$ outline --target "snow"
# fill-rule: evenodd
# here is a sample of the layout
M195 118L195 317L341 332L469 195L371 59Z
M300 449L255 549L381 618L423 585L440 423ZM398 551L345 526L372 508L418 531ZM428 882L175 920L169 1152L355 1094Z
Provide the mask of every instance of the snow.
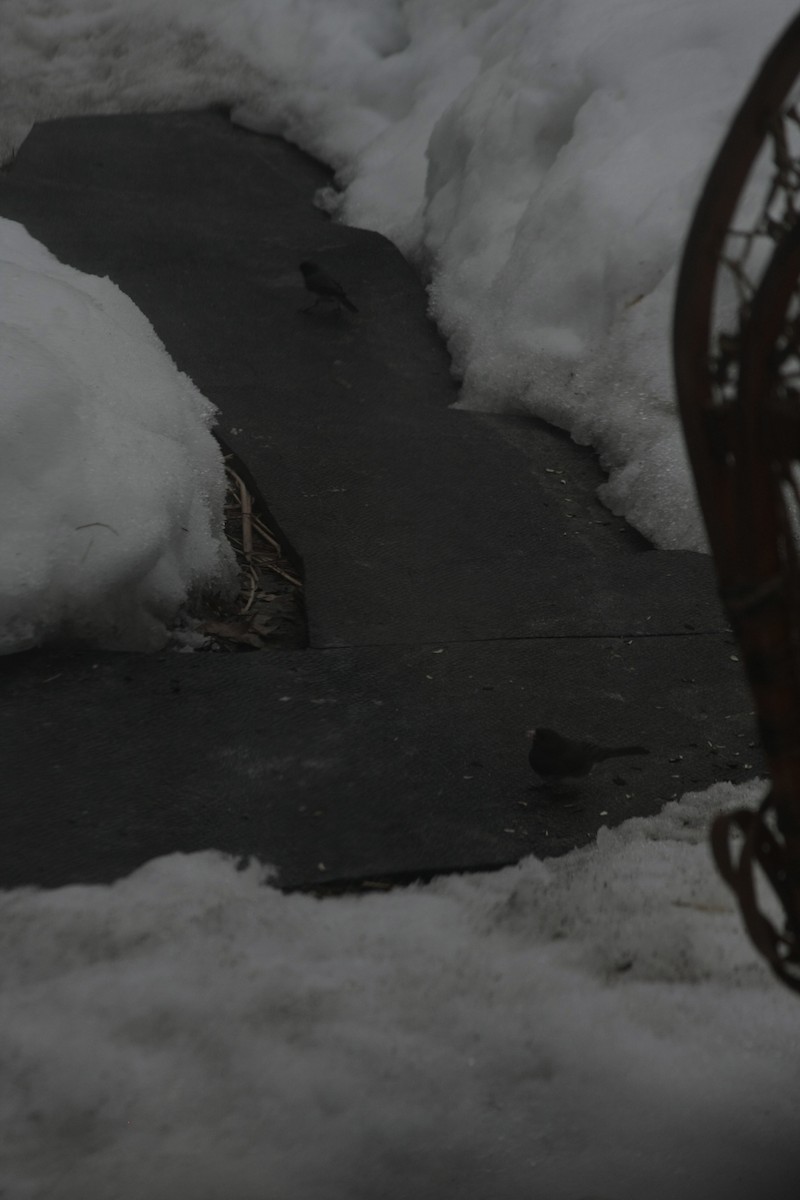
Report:
M256 130L283 135L333 165L338 181L318 201L349 223L380 230L396 242L429 282L431 312L446 336L466 408L533 413L567 429L578 442L594 444L609 475L600 493L607 504L663 548L703 549L705 540L674 404L668 346L676 268L694 202L727 124L769 43L795 12L790 0L668 3L657 0L448 0L202 0L5 0L0 66L4 86L0 128L0 154L8 160L34 120L60 115L229 104L234 120ZM48 586L50 613L24 618L5 619L5 648L23 646L60 623L92 630L103 644L115 644L107 626L119 626L102 571L95 591L58 591L45 504L26 543L38 559L25 570L34 594ZM215 582L210 546L176 570L178 504L165 512L173 523L153 599L149 583L155 506L149 507L141 545L129 545L128 568L139 557L138 579L127 569L113 581L148 593L130 606L144 645L163 629L167 611L194 581ZM106 537L93 525L91 560ZM108 606L109 622L95 619Z
M64 114L228 103L240 124L290 138L337 169L337 185L320 199L344 220L384 232L414 261L430 284L431 310L446 337L463 390L460 403L475 409L531 412L568 429L577 441L595 445L610 476L602 491L604 501L662 547L703 549L705 542L674 408L668 346L676 267L694 202L728 122L769 44L796 12L791 0L726 0L597 0L405 0L160 0L6 0L0 75L5 82L0 152L10 153L34 118Z
M0 559L3 583L0 592L0 653L22 650L52 637L90 637L95 643L119 649L154 649L165 643L167 625L195 586L226 588L236 566L222 531L224 476L221 453L209 430L215 411L186 376L179 374L145 317L113 283L84 274L60 263L15 221L0 220L0 456Z
M648 821L633 820L564 858L377 895L318 900L265 887L264 867L240 869L216 853L158 859L115 885L0 894L0 1192L14 1200L325 1198L648 1200L787 1200L797 1194L798 1000L774 981L746 939L730 897L710 866L705 831L716 808L758 802L762 784L687 796ZM693 203L728 120L768 44L796 11L787 0L690 0L268 0L4 0L0 153L8 159L34 120L70 114L231 104L240 124L288 137L335 167L338 183L320 201L345 220L387 233L423 273L469 407L539 414L597 447L610 473L604 499L663 547L704 544L672 399L667 340L677 261ZM171 363L146 320L114 286L61 265L17 225L0 221L0 474L3 649L21 648L51 634L80 630L107 644L153 645L191 587L223 580L231 564L220 540L221 464L208 430L213 409Z
M762 788L720 785L709 794L685 796L657 817L602 831L595 847L542 863L532 859L499 873L447 878L386 894L320 899L264 887L262 867L240 870L218 853L160 858L112 886L13 891L0 896L0 1122L4 1130L0 1175L8 1197L220 1200L264 1197L498 1200L641 1200L752 1200L756 1195L785 1200L797 1193L796 1113L800 1065L796 996L774 983L746 939L728 893L709 865L705 834L710 813L730 802L754 804Z

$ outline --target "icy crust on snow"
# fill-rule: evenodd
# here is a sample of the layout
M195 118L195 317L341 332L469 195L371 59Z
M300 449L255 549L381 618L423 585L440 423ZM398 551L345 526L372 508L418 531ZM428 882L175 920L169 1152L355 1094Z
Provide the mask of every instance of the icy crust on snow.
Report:
M724 784L669 805L660 816L602 831L597 846L543 863L532 858L499 873L447 878L388 894L320 900L266 888L259 866L240 871L219 853L163 857L111 886L0 893L0 1123L5 1131L0 1173L9 1195L161 1200L284 1197L402 1200L610 1197L616 1200L790 1199L797 1188L796 1116L800 1069L796 997L775 982L746 939L730 896L713 870L706 842L707 820L720 806L757 803L763 784L736 789Z
M790 0L669 3L659 0L419 0L204 0L38 0L6 0L0 71L5 83L0 146L8 154L35 118L64 114L229 104L235 121L291 139L336 168L338 189L324 199L347 222L380 230L397 243L430 281L432 312L446 336L469 408L537 413L597 447L610 476L602 497L662 547L703 548L704 538L674 406L668 344L676 269L694 203L722 136L764 53L796 10Z
M209 430L215 410L185 375L179 373L144 316L114 284L62 265L18 223L0 219L0 653L18 652L51 637L85 638L108 648L151 649L165 642L166 626L195 587L226 588L233 568L232 555L221 529L224 477L221 453Z

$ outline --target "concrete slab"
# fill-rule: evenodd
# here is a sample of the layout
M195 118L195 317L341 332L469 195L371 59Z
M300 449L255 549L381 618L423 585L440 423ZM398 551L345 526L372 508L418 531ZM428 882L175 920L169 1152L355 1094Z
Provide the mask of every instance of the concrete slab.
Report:
M730 643L718 635L692 637L533 639L443 646L370 647L241 655L60 655L44 651L7 660L0 702L3 840L0 844L0 887L112 880L159 854L214 848L272 863L283 887L313 887L366 879L423 877L442 871L507 865L527 853L558 854L592 839L600 826L658 810L666 800L721 779L742 780L760 769L749 700ZM533 724L548 724L610 743L644 741L652 755L598 767L587 783L565 798L531 787L526 732Z
M111 880L158 854L212 847L273 862L284 887L313 887L503 865L528 852L559 853L592 837L599 825L654 811L669 797L721 778L744 778L757 771L750 701L714 593L711 563L700 555L656 552L595 500L600 473L591 454L538 421L458 412L446 352L425 313L425 293L397 250L377 235L332 224L312 203L314 190L329 180L321 167L282 142L237 131L220 112L83 118L37 125L0 181L0 215L20 220L60 258L86 271L110 275L148 315L176 361L221 408L221 434L246 463L274 519L304 564L311 647L301 652L150 657L40 651L2 663L0 775L5 781L0 886ZM530 790L525 731L538 722L606 741L644 740L652 757L600 769L570 806ZM297 312L306 301L296 263L310 256L342 281L361 313Z

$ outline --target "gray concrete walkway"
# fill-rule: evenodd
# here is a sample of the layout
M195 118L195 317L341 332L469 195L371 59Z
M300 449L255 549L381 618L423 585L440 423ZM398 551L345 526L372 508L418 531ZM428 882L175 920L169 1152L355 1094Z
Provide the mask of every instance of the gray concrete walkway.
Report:
M425 293L398 251L376 234L332 224L311 202L327 173L292 147L236 129L219 112L75 119L38 125L0 181L0 215L21 221L63 261L116 281L149 317L176 362L221 409L220 434L248 466L279 528L303 561L309 626L308 649L229 656L65 654L44 650L2 661L0 772L4 781L0 886L114 879L157 854L211 847L272 862L283 886L311 886L502 865L529 853L558 853L592 838L599 825L654 811L687 788L757 773L751 706L714 594L711 565L703 556L655 551L594 499L600 475L591 454L539 422L458 412L445 349L425 315ZM530 784L525 731L544 723L602 740L645 741L652 755L598 771L568 806ZM360 313L298 312L306 301L296 264L305 257L319 261L344 284Z

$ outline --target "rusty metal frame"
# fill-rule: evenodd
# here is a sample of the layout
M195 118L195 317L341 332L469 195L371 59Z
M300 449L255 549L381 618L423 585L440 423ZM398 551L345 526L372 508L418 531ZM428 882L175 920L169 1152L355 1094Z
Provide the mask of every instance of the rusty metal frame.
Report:
M716 818L712 831L712 848L719 870L736 893L748 932L779 978L800 992L800 523L800 488L796 471L800 458L800 219L795 202L800 191L800 150L792 155L790 137L800 129L800 108L789 100L800 75L800 16L792 22L767 57L728 131L696 208L681 263L673 324L673 355L677 395L696 486L716 564L720 594L742 650L773 785L758 812L743 810ZM746 189L760 188L763 176L764 193L753 228L739 230L733 222ZM785 923L781 929L761 910L758 877L768 880L783 909ZM733 327L722 325L714 305L725 284L739 298ZM747 257L756 240L768 262L752 279ZM764 151L771 149L771 172L764 173Z

